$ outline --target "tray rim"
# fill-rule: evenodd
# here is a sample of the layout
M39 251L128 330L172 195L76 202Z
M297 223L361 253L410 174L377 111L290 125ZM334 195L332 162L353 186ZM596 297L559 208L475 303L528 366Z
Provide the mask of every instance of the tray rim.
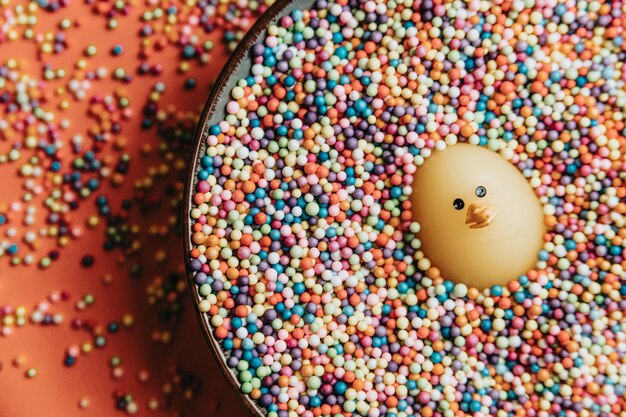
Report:
M189 254L193 247L191 228L190 212L200 154L205 148L202 141L206 138L207 127L213 118L222 119L224 114L224 106L219 107L224 99L224 93L228 93L243 74L248 75L251 65L249 54L251 47L261 39L270 25L297 8L310 8L317 0L276 0L255 22L238 45L225 64L211 89L195 128L192 142L186 164L186 170L183 193L183 201L181 209L182 223L182 246L187 286L194 305L194 309L204 337L215 360L222 374L228 382L230 387L242 401L249 414L257 417L266 416L268 412L255 401L241 391L241 385L238 381L234 371L229 368L226 362L227 357L215 337L207 315L199 310L199 301L203 300L199 295L190 266L191 258Z

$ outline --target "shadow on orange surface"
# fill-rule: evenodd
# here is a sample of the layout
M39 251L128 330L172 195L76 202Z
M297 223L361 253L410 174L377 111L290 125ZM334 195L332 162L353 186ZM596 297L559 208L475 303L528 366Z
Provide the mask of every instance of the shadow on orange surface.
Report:
M219 44L217 33L209 36L217 43L208 66L192 66L183 76L177 67L179 52L175 47L156 52L146 61L163 65L163 72L157 76L135 77L139 48L136 32L142 8L136 8L120 20L120 28L114 32L105 31L105 18L91 14L88 5L78 4L51 15L39 25L42 32L54 30L63 17L74 19L81 24L70 31L69 48L59 56L40 56L33 42L19 41L1 44L0 65L10 59L15 60L22 74L40 80L42 65L71 70L89 44L97 45L99 53L88 60L88 68L107 67L109 71L121 66L135 78L128 85L108 77L93 82L87 97L121 94L129 100L133 115L121 122L122 129L97 151L103 161L113 166L124 152L131 157L128 170L116 184L103 178L101 188L66 216L79 236L60 248L55 240L43 238L32 250L38 258L58 249L59 257L49 268L9 266L6 257L0 260L0 306L26 307L29 311L55 291L68 291L69 300L49 304L49 312L63 314L63 322L57 326L32 324L12 328L11 334L0 338L0 417L68 417L88 415L103 417L124 414L116 406L128 406L117 398L129 394L137 408L135 415L192 416L243 416L246 411L219 371L202 336L185 284L178 224L179 209L188 141L192 133L194 119L203 105L210 86L227 58L224 47ZM89 114L89 100L70 100L70 108L60 111L56 105L68 95L56 93L68 83L65 79L48 81L42 88L46 94L45 106L70 124L62 133L63 147L58 154L64 165L70 165L75 157L68 140L77 133L85 135L85 149L95 145L85 132L98 123L97 117ZM6 206L23 198L25 179L19 175L20 166L34 153L24 152L18 161L0 165L2 188L0 203ZM9 226L0 229L1 240L10 226L20 235L46 225L44 201L50 185L41 177L42 194L22 206L34 206L38 211L33 225L24 224L21 210L12 213ZM148 130L141 127L142 113L157 82L165 83L167 90L154 104L165 117ZM114 217L98 215L99 225L89 228L85 223L97 213L96 195L106 195ZM90 353L80 353L72 367L64 363L69 348L90 349ZM126 247L104 248L102 243L116 235L121 235ZM24 137L0 137L0 149L4 152ZM117 42L124 45L125 53L113 59L108 52ZM197 80L197 87L189 92L183 88L185 79L191 75ZM94 266L87 268L81 266L81 259L86 255L94 256ZM94 347L95 336L102 334L107 342L102 348ZM119 356L121 370L114 371L110 361ZM132 326L119 325L125 316L134 319ZM125 199L133 204L129 210L119 208ZM25 376L28 369L36 369L37 375L31 378ZM120 329L112 332L106 328L113 321ZM86 295L94 302L80 309ZM151 400L159 403L156 411L149 410ZM0 118L9 118L0 107Z

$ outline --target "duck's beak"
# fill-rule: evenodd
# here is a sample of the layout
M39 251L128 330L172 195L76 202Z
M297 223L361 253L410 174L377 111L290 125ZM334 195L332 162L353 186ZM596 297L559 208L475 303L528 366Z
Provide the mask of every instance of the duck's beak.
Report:
M497 213L497 209L494 205L484 202L474 202L469 205L467 212L466 219L465 223L472 229L483 228L487 226L492 223L495 218Z

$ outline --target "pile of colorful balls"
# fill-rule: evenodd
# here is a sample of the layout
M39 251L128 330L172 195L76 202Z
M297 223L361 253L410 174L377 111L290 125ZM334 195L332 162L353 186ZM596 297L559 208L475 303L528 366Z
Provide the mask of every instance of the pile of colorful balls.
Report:
M626 5L621 2L534 0L494 1L468 0L317 0L311 10L297 9L268 27L261 40L251 47L251 68L231 91L224 118L207 125L193 183L190 263L199 296L199 306L243 392L274 417L353 416L611 416L625 412L626 356L626 85ZM548 230L535 267L509 284L482 291L445 279L421 251L420 225L412 221L409 199L413 174L430 154L462 141L500 153L526 177L542 204Z

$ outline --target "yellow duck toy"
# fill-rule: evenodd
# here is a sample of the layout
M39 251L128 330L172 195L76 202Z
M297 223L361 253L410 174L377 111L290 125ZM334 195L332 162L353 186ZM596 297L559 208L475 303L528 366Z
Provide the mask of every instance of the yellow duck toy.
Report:
M504 285L524 274L536 264L538 254L543 244L542 238L545 230L541 203L528 182L517 168L497 153L479 146L468 144L456 144L441 151L435 152L418 167L414 175L412 200L413 219L421 225L418 237L422 244L421 249L433 266L439 269L443 278L448 279L481 289L497 285Z

